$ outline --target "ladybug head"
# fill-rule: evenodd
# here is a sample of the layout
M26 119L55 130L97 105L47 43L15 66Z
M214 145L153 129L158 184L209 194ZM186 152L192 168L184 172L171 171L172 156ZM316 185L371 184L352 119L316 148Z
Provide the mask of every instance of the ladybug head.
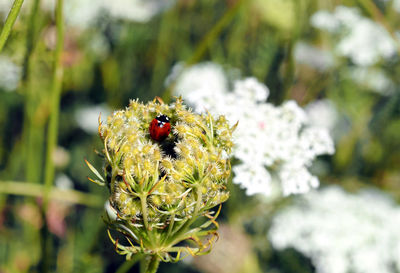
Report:
M169 122L169 118L165 115L159 115L156 117L157 121L158 121L162 123L167 123Z

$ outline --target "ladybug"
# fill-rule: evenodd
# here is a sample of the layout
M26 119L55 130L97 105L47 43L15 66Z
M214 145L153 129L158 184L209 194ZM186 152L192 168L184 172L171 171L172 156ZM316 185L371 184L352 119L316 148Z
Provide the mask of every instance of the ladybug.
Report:
M169 118L165 115L159 115L151 121L149 128L150 135L153 140L158 141L162 141L166 138L167 138L171 130L171 127Z

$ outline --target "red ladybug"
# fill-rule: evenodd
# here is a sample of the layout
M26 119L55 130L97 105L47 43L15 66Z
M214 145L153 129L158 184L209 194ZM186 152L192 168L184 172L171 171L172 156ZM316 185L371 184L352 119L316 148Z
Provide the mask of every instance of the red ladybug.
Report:
M153 140L160 141L164 140L169 134L171 130L171 127L169 118L165 115L159 115L155 118L154 118L150 124L149 129L150 135Z

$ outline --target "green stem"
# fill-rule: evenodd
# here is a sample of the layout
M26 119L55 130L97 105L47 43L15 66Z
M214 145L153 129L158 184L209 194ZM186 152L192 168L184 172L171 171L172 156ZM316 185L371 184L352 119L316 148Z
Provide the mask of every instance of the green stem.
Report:
M38 21L40 17L38 15L40 0L34 0L29 18L26 42L26 50L23 63L22 80L22 88L25 95L24 129L24 137L26 148L25 168L26 180L34 183L38 183L42 180L43 151L45 132L45 120L42 115L38 115L43 96L39 92L35 91L30 79L33 69L31 64L35 45L37 38L37 31Z
M218 38L220 34L231 21L232 21L236 14L240 9L241 4L245 2L244 0L238 0L218 21L213 27L205 36L197 47L195 51L191 57L187 62L188 65L191 65L199 61L205 53L210 45Z
M25 0L15 0L9 13L6 20L3 28L0 34L0 52L1 52L8 38L12 28L17 18L21 8L24 1Z
M191 225L197 218L201 208L202 198L202 192L198 186L196 189L197 198L195 210L193 214L191 219L187 220L186 222L173 232L171 237L168 241L167 239L168 244L173 245L181 240L181 236L186 233L186 232L190 227Z
M26 52L24 58L23 69L22 78L25 83L28 79L30 69L30 65L32 57L33 50L35 45L36 38L36 34L39 16L38 15L40 0L34 0L31 12L29 18L29 19L26 44Z
M46 211L48 202L48 194L51 188L53 182L55 171L53 159L53 154L57 142L58 132L59 108L63 76L63 70L61 58L63 49L64 39L63 12L63 0L58 0L57 3L55 16L56 20L57 38L55 52L55 57L54 70L51 94L51 112L48 130L45 173L45 184L44 207Z
M146 199L148 197L144 196L140 196L142 210L143 218L144 225L147 232L149 231L148 220L147 206Z
M97 195L85 193L79 191L73 190L62 190L57 188L51 187L49 194L49 199L73 204L77 204L86 206L91 207L102 207L104 203L103 199ZM29 182L4 181L0 181L0 194L11 195L23 196L36 197L43 197L44 193L44 185L36 184Z
M131 260L128 260L126 261L117 269L116 273L124 273L128 272L131 268L133 266L139 261L142 259L143 259L143 255L137 254L133 256Z
M200 60L206 52L208 47L218 38L221 33L232 20L240 9L241 5L247 1L242 0L238 0L233 6L228 9L225 13L217 22L207 34L205 35L197 46L194 52L191 56L186 62L186 65L189 66L194 64L200 61ZM173 84L170 86L168 86L162 97L164 101L168 101L171 99L172 95Z
M159 266L160 260L158 256L157 255L153 255L151 258L150 263L149 263L147 268L146 273L156 273Z

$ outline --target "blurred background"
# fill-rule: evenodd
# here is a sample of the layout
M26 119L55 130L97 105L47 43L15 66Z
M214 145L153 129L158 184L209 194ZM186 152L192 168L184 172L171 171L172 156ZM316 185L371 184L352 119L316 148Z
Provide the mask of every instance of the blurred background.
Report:
M54 104L52 98L54 50L56 45L55 2L50 0L25 2L0 57L0 272L108 272L139 272L138 266L118 255L108 237L102 218L104 201L109 197L107 190L88 181L89 170L84 163L84 157L100 168L102 163L93 150L102 148L97 133L98 116L106 117L114 110L126 107L135 98L145 102L159 95L166 103L181 93L177 89L176 74L201 64L215 64L232 80L253 77L269 88L268 104L279 106L292 99L306 112L310 124L326 129L334 142L335 154L319 156L308 168L320 181L319 188L300 195L252 194L236 184L231 184L231 198L224 204L220 219L220 238L211 254L200 258L188 258L176 264L161 264L158 272L396 272L400 272L400 206L400 32L400 0L236 0L69 0L64 2L65 34L61 63L64 70L60 103ZM57 144L51 156L56 172L51 188L44 185L47 153L49 118L57 107L59 111ZM13 1L0 0L0 16L4 22ZM43 214L43 192L51 190L48 208ZM196 80L209 82L210 75ZM262 138L256 145L263 146Z

